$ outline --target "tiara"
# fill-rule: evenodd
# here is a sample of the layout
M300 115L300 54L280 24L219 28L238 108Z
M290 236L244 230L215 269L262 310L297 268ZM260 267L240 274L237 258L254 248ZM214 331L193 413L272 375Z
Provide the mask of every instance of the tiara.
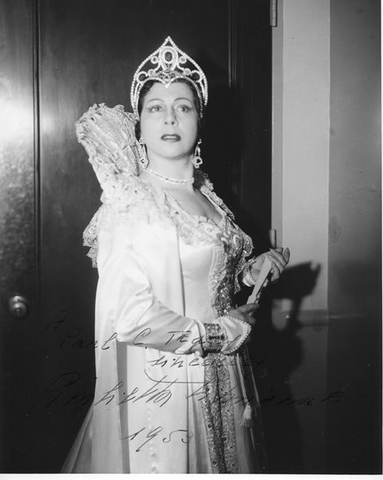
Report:
M194 87L198 95L200 105L201 117L203 108L207 105L208 97L208 86L206 76L198 64L176 46L169 35L162 45L142 62L134 74L131 90L131 102L135 117L139 118L138 109L138 102L140 93L143 86L148 80L155 80L161 82L167 87L177 79L187 79Z

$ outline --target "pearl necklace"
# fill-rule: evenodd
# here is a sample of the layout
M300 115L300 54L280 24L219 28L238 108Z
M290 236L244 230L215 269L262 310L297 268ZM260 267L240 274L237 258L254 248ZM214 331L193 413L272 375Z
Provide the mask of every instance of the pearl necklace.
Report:
M144 171L151 175L160 179L164 181L165 182L178 185L189 185L194 183L194 177L187 179L177 179L169 177L168 177L155 171L154 171L148 167L144 170Z

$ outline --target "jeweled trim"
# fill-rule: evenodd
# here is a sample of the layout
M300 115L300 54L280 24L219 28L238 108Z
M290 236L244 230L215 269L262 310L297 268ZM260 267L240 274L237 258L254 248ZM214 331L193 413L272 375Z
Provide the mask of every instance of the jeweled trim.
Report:
M219 353L223 347L225 339L225 335L222 328L220 324L214 323L209 324L205 323L204 325L205 329L205 337L203 343L203 349L205 353Z

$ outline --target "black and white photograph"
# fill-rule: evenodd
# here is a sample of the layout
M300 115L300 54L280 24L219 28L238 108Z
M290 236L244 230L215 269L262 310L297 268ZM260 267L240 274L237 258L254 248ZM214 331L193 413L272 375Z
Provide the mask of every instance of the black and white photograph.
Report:
M105 474L218 474L275 476L300 475L382 475L382 425L381 2L375 0L0 0L0 475L8 477Z

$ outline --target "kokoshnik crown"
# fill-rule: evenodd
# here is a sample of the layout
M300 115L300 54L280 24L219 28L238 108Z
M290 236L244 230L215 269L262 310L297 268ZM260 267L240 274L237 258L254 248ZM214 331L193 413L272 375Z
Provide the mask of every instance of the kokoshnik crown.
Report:
M138 109L138 103L140 92L144 84L150 80L155 80L161 82L167 87L174 81L178 79L187 79L195 88L199 98L201 117L204 106L206 107L208 99L208 86L206 76L198 64L185 53L179 49L169 35L162 45L142 62L134 74L131 90L131 102L135 117L139 118Z

